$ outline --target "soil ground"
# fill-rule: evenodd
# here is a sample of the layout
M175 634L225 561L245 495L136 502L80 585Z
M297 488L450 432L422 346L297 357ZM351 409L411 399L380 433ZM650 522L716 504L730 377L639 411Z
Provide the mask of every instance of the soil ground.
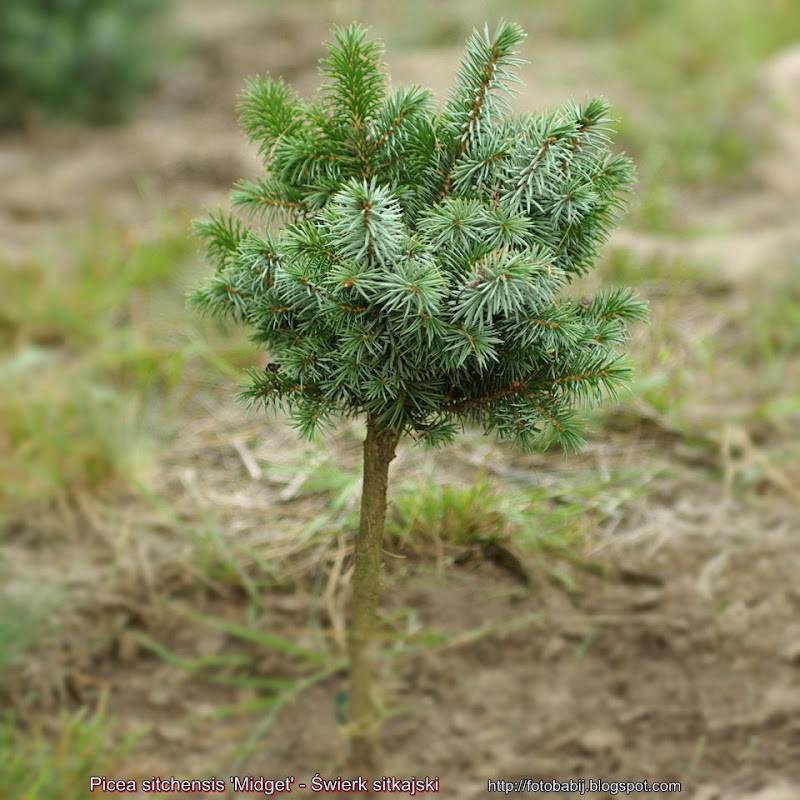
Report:
M695 800L789 800L800 795L800 467L771 457L796 445L800 416L781 431L744 428L735 411L719 416L719 399L750 401L739 383L702 384L688 413L705 436L697 447L650 407L631 417L609 415L601 433L580 457L523 456L473 435L447 453L431 456L403 447L392 471L397 481L433 473L440 482L469 487L479 474L508 487L572 485L577 476L630 472L630 492L615 490L589 513L582 556L595 570L567 564L568 588L513 553L447 545L430 559L398 547L388 562L381 611L390 654L380 661L381 702L386 714L380 738L385 775L438 776L444 798L477 798L486 795L489 780L594 778L609 781L681 781L681 796ZM39 700L25 712L38 719L54 719L58 708L93 704L103 689L121 730L150 727L115 777L265 775L338 776L344 752L336 714L345 675L334 663L326 677L310 671L304 660L251 645L187 618L185 611L241 622L248 603L246 582L194 571L182 527L136 493L114 486L96 494L78 493L5 531L6 590L16 597L44 585L63 598L57 630L28 657L4 692L8 698L37 689ZM184 24L201 43L199 55L169 78L138 120L112 129L42 131L3 139L0 232L4 257L12 261L37 252L54 259L71 231L101 213L137 235L162 219L219 205L233 180L256 172L257 162L235 125L233 100L247 75L266 70L282 74L302 93L317 87L316 62L327 31L326 20L241 2L221 11L212 2L183 5ZM287 475L313 457L280 422L250 418L230 403L231 386L197 385L147 482L166 498L181 524L198 525L211 512L226 537L242 535L280 574L249 622L256 628L339 656L348 588L349 536L293 541L283 533L319 515L325 497L300 493ZM731 305L747 305L747 288L764 264L797 252L800 202L800 58L789 53L764 72L771 90L788 101L778 170L774 153L763 160L759 193L718 198L711 204L680 210L704 233L690 239L625 232L614 240L644 257L664 251L686 253L723 274ZM317 676L285 705L250 755L240 749L266 712L213 713L258 699L255 689L216 684L156 655L142 643L141 633L187 658L245 654L258 677ZM387 53L394 81L423 80L442 93L455 69L460 48ZM594 89L579 82L587 69L578 48L544 42L547 54L562 46L568 69L557 86L530 68L524 98L539 103ZM330 440L324 456L335 471L358 473L361 429L347 424ZM420 632L441 634L422 648L414 645ZM355 505L357 485L344 500Z

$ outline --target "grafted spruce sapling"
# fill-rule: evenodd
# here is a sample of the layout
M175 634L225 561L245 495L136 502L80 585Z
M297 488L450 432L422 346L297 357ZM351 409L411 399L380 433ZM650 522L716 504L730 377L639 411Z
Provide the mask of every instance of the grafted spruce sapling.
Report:
M501 23L494 32L472 32L451 94L438 110L429 91L417 86L389 89L380 46L359 24L336 30L321 68L325 82L316 99L301 99L279 78L252 78L240 99L240 124L263 158L264 176L235 183L231 198L239 216L219 212L196 224L217 272L191 295L200 310L250 326L253 342L269 351L270 364L248 371L250 381L240 397L252 405L285 410L303 437L331 428L340 417L366 419L360 525L356 540L349 632L349 725L353 766L367 774L374 766L374 726L368 648L375 627L389 466L401 435L435 448L450 443L465 424L478 424L527 450L558 442L567 452L581 446L584 425L576 406L614 393L632 374L620 350L628 340L627 322L646 318L646 308L628 288L614 288L582 301L559 294L564 287L591 268L634 176L630 160L609 151L609 106L603 98L569 104L548 113L512 114L508 103L524 33L515 23ZM267 225L278 218L285 226L277 232Z

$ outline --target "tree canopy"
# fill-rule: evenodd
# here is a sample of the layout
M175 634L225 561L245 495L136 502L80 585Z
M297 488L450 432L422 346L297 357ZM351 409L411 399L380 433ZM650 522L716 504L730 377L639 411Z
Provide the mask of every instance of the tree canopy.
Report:
M279 78L252 78L240 98L239 111L244 133L258 146L265 174L235 184L231 199L237 214L219 212L196 224L217 272L190 296L202 311L249 325L253 341L269 351L270 365L249 370L250 381L240 396L253 405L286 410L303 436L333 425L337 418L364 415L379 428L437 447L451 441L465 423L477 423L528 450L556 441L566 449L579 448L586 428L578 407L615 391L631 377L631 367L621 352L628 339L627 322L644 319L647 307L628 288L612 288L580 301L561 291L591 267L635 178L629 158L611 153L609 104L600 97L542 113L512 113L508 99L517 82L518 48L525 35L517 24L502 22L492 35L487 28L471 35L452 91L438 110L429 91L418 86L390 88L380 46L359 24L337 29L322 65L324 87L315 99L301 99Z

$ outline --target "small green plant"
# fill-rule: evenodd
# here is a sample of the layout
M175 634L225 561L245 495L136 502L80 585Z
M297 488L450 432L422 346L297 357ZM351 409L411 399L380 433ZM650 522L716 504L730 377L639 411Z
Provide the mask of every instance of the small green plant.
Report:
M611 289L580 301L560 296L562 288L590 269L634 177L630 160L610 152L609 104L598 98L542 114L504 114L524 33L516 24L501 23L494 32L472 33L454 88L440 112L434 109L430 92L416 86L389 90L380 47L358 24L337 30L322 71L327 81L319 98L304 102L281 80L253 78L241 100L241 120L247 136L259 146L266 174L255 181L242 180L234 187L233 204L248 214L247 221L221 212L197 224L217 273L190 296L199 310L253 327L253 341L269 350L270 363L249 372L251 383L241 395L250 405L286 410L306 438L347 416L367 419L360 524L356 540L349 636L349 720L352 766L363 775L376 769L369 651L375 627L389 468L401 435L433 448L449 444L465 424L477 423L524 448L545 447L555 440L567 451L580 447L586 426L576 406L614 392L630 378L631 368L619 351L628 341L627 322L645 318L646 308L628 288ZM280 215L289 224L277 235L263 223Z
M498 499L484 479L480 479L466 488L422 482L407 491L399 493L393 504L387 532L392 535L402 544L412 549L418 548L431 540L441 543L466 544L487 542L507 536L510 529L507 518L497 509Z
M60 717L56 740L49 736L38 726L33 729L24 729L9 711L0 721L0 784L6 797L30 800L83 800L87 795L88 776L111 773L131 750L139 734L131 733L121 738L115 737L113 724L105 712L105 697L102 697L97 710L90 716L84 708L72 714L64 713Z
M592 533L608 517L607 504L617 504L641 491L642 481L649 481L648 471L639 469L635 474L622 472L609 476L588 476L588 480L570 480L548 488L535 483L509 492L492 487L483 473L471 486L437 485L430 475L401 486L392 503L387 520L386 531L390 548L422 555L433 553L440 557L448 546L470 547L491 557L503 553L508 544L522 559L494 559L526 583L538 579L540 574L556 581L570 592L578 592L575 582L559 567L559 563L570 564L582 570L592 572L602 571L603 566L587 557L587 547L592 542Z
M154 21L165 5L165 0L4 0L0 14L0 128L22 126L38 116L49 118L75 118L95 122L115 121L123 115L131 101L151 83L159 51L154 44L156 31Z

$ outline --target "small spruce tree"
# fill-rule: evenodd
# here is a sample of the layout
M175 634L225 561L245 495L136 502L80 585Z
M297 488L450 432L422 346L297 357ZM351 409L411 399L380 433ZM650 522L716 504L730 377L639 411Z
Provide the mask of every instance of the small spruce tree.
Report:
M190 296L200 310L250 326L253 341L269 351L271 362L251 371L241 398L251 405L286 411L304 438L346 416L366 419L360 525L356 540L349 634L349 726L353 766L366 774L374 768L374 724L368 648L375 627L389 466L401 435L435 448L451 442L464 425L477 423L528 450L557 442L568 452L581 446L585 426L576 407L614 392L630 378L631 370L620 350L628 340L627 322L646 318L646 306L627 288L614 288L580 301L559 294L565 286L591 268L635 175L629 158L609 152L609 105L601 98L539 114L512 114L508 104L524 32L514 23L501 23L494 33L473 31L449 98L437 111L427 90L414 86L389 90L380 46L357 24L336 31L321 69L326 81L317 99L299 99L281 79L251 78L239 104L241 124L263 159L265 176L236 183L231 201L244 215L214 214L196 226L217 272ZM286 225L277 233L266 224L279 217Z

